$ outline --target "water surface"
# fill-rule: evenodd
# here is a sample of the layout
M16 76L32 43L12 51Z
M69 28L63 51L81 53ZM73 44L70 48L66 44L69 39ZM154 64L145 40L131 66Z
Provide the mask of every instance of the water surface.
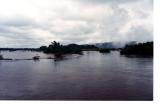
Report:
M153 59L144 57L128 57L119 55L119 52L114 51L109 54L104 54L97 52L84 52L84 55L66 55L64 59L56 60L42 59L38 61L28 60L11 61L11 60L0 61L0 99L5 100L9 99L10 100L152 100L153 96ZM47 55L42 53L36 52L14 51L16 52L1 52L5 58L19 58L17 59L31 58L37 54L44 58L49 57L55 56L51 55Z

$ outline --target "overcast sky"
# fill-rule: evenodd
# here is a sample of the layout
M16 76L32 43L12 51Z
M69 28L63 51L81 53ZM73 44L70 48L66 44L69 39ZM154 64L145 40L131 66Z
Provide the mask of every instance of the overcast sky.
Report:
M153 14L153 0L0 0L0 47L38 47L42 45L47 45L54 40L62 42L63 44L74 43L80 44L105 42L120 41L124 42L127 41L140 41L140 42L153 40L153 26L152 22Z

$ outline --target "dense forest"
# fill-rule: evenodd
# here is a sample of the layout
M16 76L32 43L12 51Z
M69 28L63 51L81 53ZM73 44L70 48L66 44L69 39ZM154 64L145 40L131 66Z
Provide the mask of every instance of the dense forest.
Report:
M148 55L146 56L150 55L148 56L153 56L153 42L148 42L144 43L140 43L133 45L127 45L119 52L123 55Z
M62 54L82 54L82 51L87 50L97 50L98 48L93 45L82 45L72 44L66 45L62 45L58 42L54 41L47 47L48 46L42 46L38 49L40 49L40 51L42 51L46 53Z
M110 53L111 49L101 49L103 48L99 49L99 52L102 53Z

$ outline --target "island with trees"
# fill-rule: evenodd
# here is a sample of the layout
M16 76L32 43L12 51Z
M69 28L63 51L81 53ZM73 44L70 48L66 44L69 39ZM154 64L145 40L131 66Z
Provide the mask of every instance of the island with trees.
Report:
M127 45L123 48L121 49L120 54L123 55L134 55L149 56L153 56L153 42L148 42L144 43L139 43L132 45Z
M44 52L45 53L46 53L61 54L59 55L64 54L82 54L82 51L93 50L98 50L98 48L96 46L92 45L80 45L74 44L62 45L58 42L54 41L48 46L41 46L39 49L39 50Z
M87 45L89 44L82 45L74 44L62 45L58 42L54 41L47 47L48 46L41 46L39 49L39 50L44 52L45 53L52 53L57 55L58 54L82 54L83 51L99 51L101 53L111 53L109 52L113 49L103 48L99 48L94 45Z

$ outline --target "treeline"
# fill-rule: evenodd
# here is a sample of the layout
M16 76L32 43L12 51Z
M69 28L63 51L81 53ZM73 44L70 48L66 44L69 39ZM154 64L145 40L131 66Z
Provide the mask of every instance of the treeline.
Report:
M48 46L42 46L39 48L0 48L0 51L19 51L17 50L26 51L43 51L45 53L52 53L57 55L66 54L82 54L82 51L99 51L101 53L109 53L114 50L120 50L120 54L123 55L148 55L153 56L153 42L140 43L136 44L131 44L127 45L123 48L121 49L117 48L113 49L109 48L99 48L94 45L87 45L89 44L83 45L73 44L63 45L58 42L54 41Z
M102 53L110 53L111 51L111 49L101 49L103 48L99 49L99 52Z
M127 45L119 52L123 55L148 55L153 56L153 42L147 42L145 43L140 43L133 45Z
M39 49L44 52L47 53L62 54L75 54L73 53L77 54L81 54L83 50L90 50L99 49L93 45L82 45L72 44L66 45L62 45L58 42L54 41L48 46L41 46Z
M0 51L20 51L18 50L23 51L39 51L39 48L0 48Z

